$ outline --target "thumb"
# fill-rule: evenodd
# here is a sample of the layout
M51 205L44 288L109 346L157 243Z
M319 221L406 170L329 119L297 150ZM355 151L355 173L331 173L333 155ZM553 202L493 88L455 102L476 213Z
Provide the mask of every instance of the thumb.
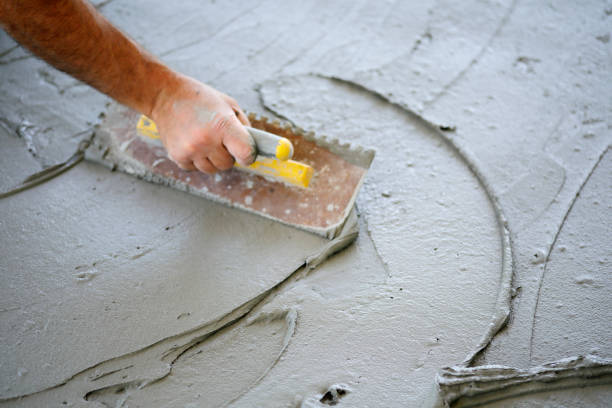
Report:
M226 127L226 131L223 136L223 143L228 151L236 160L240 164L244 166L250 165L255 159L257 150L254 140L243 125L236 118L232 118L230 125Z

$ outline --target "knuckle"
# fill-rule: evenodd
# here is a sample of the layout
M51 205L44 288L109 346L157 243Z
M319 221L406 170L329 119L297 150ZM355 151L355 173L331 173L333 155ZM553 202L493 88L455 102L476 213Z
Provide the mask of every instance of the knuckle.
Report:
M218 132L225 132L229 129L231 128L232 121L227 116L223 115L219 115L217 119L215 121L213 127L214 130Z
M186 155L184 155L182 151L178 149L172 149L167 152L169 156L174 162L179 163L185 162L187 159Z
M204 133L198 140L196 146L194 146L194 152L196 149L200 152L207 152L211 150L217 143L214 137L209 133Z
M201 171L207 174L215 174L217 171L217 169L209 165L203 165L198 169Z
M228 160L222 163L221 163L219 168L222 170L228 170L233 167L234 162L233 159L228 159Z
M190 142L183 144L182 149L183 155L184 155L188 157L192 157L194 153L198 150L196 145L197 144Z
M209 159L199 159L195 164L196 168L200 171L207 174L213 174L216 172L216 168L207 160Z
M191 171L193 168L193 166L189 163L185 161L175 161L178 167L184 170Z

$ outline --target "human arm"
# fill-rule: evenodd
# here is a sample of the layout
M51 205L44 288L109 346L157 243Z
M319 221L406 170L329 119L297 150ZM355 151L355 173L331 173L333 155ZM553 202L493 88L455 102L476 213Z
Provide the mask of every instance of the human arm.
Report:
M242 164L253 162L255 150L252 139L242 125L248 125L248 120L234 99L208 86L170 69L117 29L89 3L83 0L2 0L0 4L0 26L24 46L55 67L94 87L121 103L141 112L155 121L170 157L185 169L203 171L209 173L230 168L235 159Z

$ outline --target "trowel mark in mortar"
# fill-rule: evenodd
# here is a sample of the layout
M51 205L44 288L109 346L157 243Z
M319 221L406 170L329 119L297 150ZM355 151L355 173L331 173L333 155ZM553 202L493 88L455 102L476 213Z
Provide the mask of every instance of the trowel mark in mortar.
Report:
M612 220L612 206L602 206L600 202L612 203L612 190L610 186L612 171L612 155L607 152L581 190L564 223L546 266L546 273L542 277L541 290L534 300L538 303L528 309L531 313L536 306L538 308L533 321L528 319L528 327L533 325L530 354L532 363L537 364L551 360L560 355L571 355L581 353L590 353L603 356L612 355L612 348L608 340L612 335L612 327L608 323L612 318L612 309L608 307L610 300L608 288L612 287L612 276L609 272L609 265L606 261L612 254L609 242L612 242L612 231L609 220ZM556 250L561 246L566 246L566 251Z
M135 260L140 258L148 254L153 251L153 248L148 248L150 249L146 249L130 257L130 260ZM140 250L141 248L142 247L137 247L137 250Z
M531 322L531 327L529 345L529 361L533 361L534 339L534 335L537 315L543 283L547 271L550 258L565 224L574 206L585 186L611 147L609 145L600 155L594 165L581 184L569 205L567 210L556 232L552 242L547 252L545 258L541 253L540 258L544 258L544 264L543 270L539 277L538 286L535 305L533 311Z
M59 84L56 80L57 78L50 72L44 68L39 68L37 72L41 79L47 84L55 88L60 95L64 95L66 91L79 86L85 86L85 84L77 80L72 79L63 81L66 82L66 85Z
M479 32L474 34L480 37L476 41L477 48L464 52L456 52L449 54L446 50L442 51L437 43L433 39L446 36L457 37L456 17L452 14L461 12L453 2L437 1L430 13L431 17L424 34L417 40L411 50L389 62L375 68L359 72L350 79L368 86L374 90L403 106L408 106L415 111L422 112L435 103L462 79L482 58L506 25L517 6L519 0L514 0L509 4L478 4L477 8L492 7L483 11L483 15L495 14L498 21L484 21L479 27ZM423 81L412 81L411 74L418 79L426 73L429 81L427 88L421 89L414 85ZM406 95L409 101L396 95L398 89L404 87L410 90L410 95ZM438 64L446 69L438 71L430 67ZM444 24L447 19L452 19L455 24ZM465 31L464 35L470 31L471 27L462 27ZM464 10L471 5L461 4L461 9ZM463 60L462 56L470 56L469 60ZM446 31L452 26L452 32ZM385 79L380 73L385 72ZM346 77L345 73L339 75ZM397 81L402 81L400 86Z
M586 387L612 383L612 360L600 358L596 356L588 355L567 358L524 370L498 365L490 365L475 367L451 367L443 368L436 378L445 406L469 407L484 406L492 402L508 400L514 397L547 391ZM544 406L551 406L550 403Z
M108 5L114 1L115 0L105 0L98 2L99 3L94 2L94 7L98 10L100 10Z
M567 169L549 154L540 154L530 161L529 168L526 173L513 183L507 190L500 193L500 197L506 203L505 210L511 222L513 232L518 233L538 219L556 202L566 183ZM551 135L557 134L557 125ZM531 216L527 217L523 215L528 212Z
M477 165L478 161L452 137L440 130L438 125L431 123L405 106L394 102L380 93L354 81L336 77L328 77L321 75L305 75L277 79L269 82L272 86L262 85L259 89L264 106L280 116L287 117L286 112L277 112L276 100L285 100L295 95L297 101L305 105L308 101L298 99L304 97L304 89L332 94L331 89L337 87L338 96L345 92L344 100L353 99L353 108L357 103L357 96L362 96L367 102L368 113L373 106L380 107L382 112L387 111L401 119L402 123L422 130L427 139L437 141L437 146L446 145L467 168L484 192L493 210L499 236L502 255L498 294L492 320L474 351L468 354L463 363L468 365L486 348L493 338L506 324L510 314L511 288L514 267L510 234L507 225L507 220L499 202L499 198L494 194L490 184ZM295 116L304 121L310 121L317 107L313 105L312 110L307 114L295 113ZM395 179L387 173L380 180L381 182ZM387 149L385 153L391 157L398 151L394 149L392 153ZM365 137L368 132L364 132L356 137ZM364 212L366 219L369 215L367 207ZM381 262L389 269L382 255ZM367 179L363 192L368 190ZM355 121L352 125L359 126L359 120ZM340 117L344 112L335 112ZM342 131L344 127L339 127L337 131ZM376 208L380 207L380 203L376 203ZM379 247L376 252L381 255ZM320 133L322 129L314 129ZM378 193L369 195L375 197ZM432 177L437 173L431 172ZM367 230L371 235L371 228ZM402 202L396 199L397 204Z
M338 404L342 398L343 398L351 392L351 390L347 385L343 384L334 384L329 387L322 393L316 396L309 397L302 401L299 405L300 408L318 408L326 406L334 406Z
M262 314L238 328L230 327L184 351L172 364L171 372L162 378L153 381L141 380L118 384L88 393L87 400L99 402L108 407L137 405L135 406L185 406L193 403L199 406L226 406L237 400L259 382L275 364L288 345L289 339L293 336L297 314L292 310L269 314Z
M45 407L59 405L61 400L73 405L78 405L83 398L125 384L145 384L143 379L147 379L147 384L164 379L171 374L173 364L189 351L206 344L207 340L214 339L217 334L230 332L245 321L245 317L293 284L319 265L326 259L350 245L357 237L358 229L356 212L353 210L339 236L332 240L306 259L304 264L300 266L280 282L215 320L121 356L98 363L44 390L12 397L0 401L9 403L14 407ZM294 333L297 312L293 310L257 315L243 326L257 326L264 322L273 321L278 322L284 315L287 328L283 341L283 346L273 361L255 382L252 387L261 381L280 359ZM246 387L242 393L237 392L232 395L233 401L239 398L251 388ZM178 225L195 215L191 214L174 225ZM171 229L167 226L164 231Z
M194 46L200 47L205 46L209 43L214 42L215 38L226 33L227 30L229 30L231 25L238 20L250 18L252 11L260 6L259 4L255 3L247 8L240 10L226 20L219 22L218 26L222 29L215 29L212 34L208 33L200 37L195 37L191 36L188 42L181 44L177 44L175 38L172 38L172 47L163 51L157 55L161 58L165 58L173 54L184 50ZM108 3L114 0L107 0ZM237 10L234 6L233 11ZM209 83L215 83L210 81L209 81Z
M330 387L328 391L327 390L319 400L323 404L332 406L337 404L340 400L342 398L349 393L349 388L344 385L335 385Z
M38 134L42 132L46 132L50 130L49 128L42 130L37 127L26 120L23 120L16 130L16 133L25 141L28 152L32 154L32 156L36 158L38 156L38 152L34 140Z
M91 281L94 277L98 275L99 272L94 268L91 268L91 269L84 271L79 272L74 275L75 279L79 282L86 282Z
M226 328L230 327L242 319L263 298L259 296L218 319L202 326L128 354L104 361L80 372L56 385L41 391L4 400L0 399L0 403L8 403L15 407L45 407L59 405L61 400L66 405L76 405L85 398L108 389L118 390L123 385L134 385L138 386L165 378L171 373L173 361L177 360L181 355L195 345L200 344Z
M0 51L0 58L1 58L9 54L13 51L20 47L18 44L14 44L16 45L11 46L6 49L2 51Z
M0 65L8 65L12 63L24 60L32 57L34 56L30 54L27 54L7 59L0 59ZM22 49L20 48L19 48L17 49Z
M436 94L430 100L424 101L423 106L427 107L432 105L460 80L465 76L470 69L478 63L490 47L493 42L499 35L504 27L508 22L518 3L518 0L513 0L503 16L500 20L496 28L487 41L480 50L468 64L453 78L449 82L445 84L441 91Z

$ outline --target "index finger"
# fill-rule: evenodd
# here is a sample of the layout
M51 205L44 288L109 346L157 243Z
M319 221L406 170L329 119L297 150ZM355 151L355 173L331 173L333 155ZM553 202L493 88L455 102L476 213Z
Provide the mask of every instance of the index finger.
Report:
M250 122L248 118L241 108L237 107L232 107L236 116L241 123L245 126L251 126Z
M253 139L241 122L232 118L227 121L231 122L225 127L223 137L222 135L223 144L231 155L242 165L246 166L251 164L254 161L257 149Z

